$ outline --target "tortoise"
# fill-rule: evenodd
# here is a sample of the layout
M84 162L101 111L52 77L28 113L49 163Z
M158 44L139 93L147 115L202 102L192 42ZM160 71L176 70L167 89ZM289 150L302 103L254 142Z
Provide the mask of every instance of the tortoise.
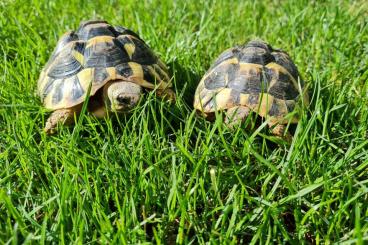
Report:
M201 114L207 118L213 117L216 111L223 111L225 114L225 123L232 127L239 124L244 121L251 112L255 112L259 116L268 120L268 125L275 136L290 140L292 136L286 129L288 123L297 123L299 119L299 114L297 109L303 104L308 104L308 97L304 83L300 76L297 68L288 54L282 50L274 49L267 43L262 40L253 40L245 44L236 46L225 51L219 56L204 76L199 83L194 96L194 108Z
M67 124L73 124L75 115L79 115L84 101L89 98L87 107L89 112L99 118L105 117L109 112L118 113L126 113L136 106L144 90L154 90L158 96L166 98L171 101L176 100L166 65L162 62L138 35L125 27L111 25L103 20L90 20L82 22L77 30L65 33L58 42L49 60L41 71L37 91L45 107L53 111L47 120L44 130L47 134L54 133L58 123Z

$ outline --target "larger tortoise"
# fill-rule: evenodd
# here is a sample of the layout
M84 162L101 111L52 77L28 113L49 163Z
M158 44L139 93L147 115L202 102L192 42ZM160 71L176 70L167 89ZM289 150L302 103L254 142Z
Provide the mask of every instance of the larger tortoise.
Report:
M303 82L300 78L297 68L287 53L283 51L274 49L268 44L261 40L253 40L246 44L229 49L223 52L217 59L209 70L201 80L196 90L194 102L194 108L206 116L212 114L216 111L225 111L226 115L225 122L233 126L238 123L245 120L251 111L255 112L262 117L268 119L268 124L274 135L288 139L291 137L290 133L285 132L286 124L298 122L298 114L296 110L303 98L304 105L308 103L308 98ZM292 113L288 116L289 113L294 111L297 113Z
M88 110L97 117L104 117L108 111L115 112L126 112L130 110L137 104L144 89L153 90L160 96L165 96L172 101L176 96L171 88L171 83L165 64L158 58L138 35L132 31L123 27L113 26L102 20L92 20L90 21L82 22L77 30L65 33L58 42L49 60L42 71L38 83L38 93L45 107L54 111L47 120L45 128L46 133L53 133L58 123L70 124L74 122L74 114L78 115L86 98L91 96L88 106Z

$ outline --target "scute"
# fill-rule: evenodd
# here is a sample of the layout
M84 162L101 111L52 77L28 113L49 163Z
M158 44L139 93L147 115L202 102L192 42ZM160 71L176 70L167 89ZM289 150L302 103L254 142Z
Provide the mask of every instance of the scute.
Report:
M232 89L230 93L230 96L233 104L239 104L240 102L240 98L241 92L236 90Z
M125 77L130 77L134 74L131 68L128 63L123 63L116 66L116 70L119 75Z
M52 104L57 104L62 100L64 91L63 90L64 84L63 80L59 80L54 86L54 92L52 98Z
M121 26L115 26L114 28L117 34L118 33L117 37L118 36L123 35L128 35L133 36L138 39L142 41L143 41L139 36L139 35L134 32L133 31Z
M246 49L247 48L252 48L250 47L263 49L267 52L271 52L273 50L271 46L267 43L261 40L253 40L244 45L242 46Z
M118 46L112 42L99 42L86 48L84 54L85 64L84 62L84 67L114 67L118 65L129 61L129 58L126 53L125 50Z
M109 77L109 75L105 67L96 67L94 70L94 83L97 84L103 84L105 80Z
M152 89L156 88L163 91L171 86L170 78L166 67L138 35L134 32L124 27L109 25L106 21L96 20L82 22L77 30L68 32L63 35L58 42L49 60L41 72L38 82L38 93L46 108L54 110L71 107L83 102L87 95L86 94L90 87L90 95L93 95L110 80L125 79L136 83L148 89Z
M287 123L285 117L287 113L294 111L302 92L304 97L304 83L298 84L301 80L297 69L290 57L283 51L274 49L268 44L260 40L256 40L224 51L214 62L209 70L202 79L199 84L196 91L194 101L194 108L205 113L212 113L216 110L222 110L241 105L245 106L256 112L262 117L268 117L275 121L283 123ZM296 114L291 120L294 124L298 119ZM301 84L302 91L298 91Z
M145 43L138 39L128 35L122 35L124 36L119 36L117 39L121 44L124 49L126 44L135 46L134 47L134 52L132 53L131 60L138 63L143 64L141 65L154 64L157 60L157 58L153 53L145 44Z
M272 105L268 113L270 116L278 116L280 115L280 111L277 103L276 102L275 100L272 104Z
M225 64L215 68L205 79L204 82L206 89L213 90L221 88L225 88L229 80L229 75L234 74L236 69L237 69L236 64Z
M274 61L274 57L266 50L258 47L249 47L245 49L244 50L241 56L242 57L239 57L240 62L257 64L264 65Z
M251 107L256 107L258 105L259 99L259 94L250 94L248 98L247 105Z
M84 28L89 25L94 24L108 24L108 22L103 20L88 20L86 21L81 21L80 25L78 29L78 31Z
M286 100L285 103L286 107L288 111L288 112L292 112L295 108L295 101L293 100Z
M79 81L78 77L76 75L73 79L72 87L71 92L71 100L74 101L78 101L78 99L82 97L85 93L85 92L82 86Z
M53 55L55 55L55 56L60 53L61 50L69 43L73 41L74 41L78 40L78 36L72 31L70 32L68 32L63 35L58 42L55 48Z
M262 72L259 66L251 64L249 65L242 64L240 67L239 71L234 75L234 79L232 80L228 83L228 87L239 91L245 94L254 94L262 92L267 85L263 85L263 81Z
M294 78L298 78L299 77L299 73L297 68L290 58L286 53L281 51L282 52L273 52L272 54L275 59L275 62L285 68Z
M70 77L76 74L83 69L82 64L77 60L73 54L73 50L74 51L76 46L79 46L80 43L74 42L69 44L63 49L63 53L62 51L59 56L54 59L53 60L52 64L49 65L49 69L47 72L49 77L57 79L58 78Z
M274 82L270 88L268 89L268 93L279 99L291 100L296 98L299 94L299 92L293 85L290 81L291 79L289 75L281 72L274 72L272 78Z
M89 22L85 24L80 25L80 26L76 33L80 40L82 40L86 41L95 37L100 36L107 36L116 37L117 33L113 27L105 22L95 21L97 22Z
M40 89L39 94L42 100L48 95L53 88L55 79L51 78L48 78L46 82L42 88Z

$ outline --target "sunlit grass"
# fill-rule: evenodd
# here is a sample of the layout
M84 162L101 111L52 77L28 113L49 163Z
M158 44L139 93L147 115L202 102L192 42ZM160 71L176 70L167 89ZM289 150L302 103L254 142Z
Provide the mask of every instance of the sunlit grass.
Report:
M0 239L1 243L113 243L120 244L145 242L162 243L253 243L324 243L343 242L347 244L364 243L368 239L368 8L364 1L218 1L76 1L6 0L0 3ZM137 32L169 66L178 95L178 101L172 105L155 98L154 94L148 94L131 116L101 120L86 116L82 116L74 128L61 128L59 134L49 137L41 131L49 113L42 106L35 92L39 72L47 60L59 36L66 31L77 28L80 21L92 18L106 19L112 24L125 26ZM191 103L196 85L216 57L226 48L246 42L255 37L268 41L275 47L284 49L290 54L310 88L311 104L296 127L294 140L290 145L279 142L269 134L266 127L249 131L243 128L233 131L228 130L219 118L212 124L194 114Z

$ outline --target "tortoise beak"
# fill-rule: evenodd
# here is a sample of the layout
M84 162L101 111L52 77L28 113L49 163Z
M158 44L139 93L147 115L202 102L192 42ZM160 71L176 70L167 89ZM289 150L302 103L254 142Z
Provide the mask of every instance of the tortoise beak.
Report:
M112 107L117 111L126 111L131 109L135 107L138 103L140 98L140 94L128 93L122 93L118 95L112 104Z
M140 86L134 83L126 81L120 81L116 81L109 84L105 91L105 100L109 101L106 103L109 107L110 111L117 112L126 112L130 110L135 107L138 103L141 95L142 90Z

